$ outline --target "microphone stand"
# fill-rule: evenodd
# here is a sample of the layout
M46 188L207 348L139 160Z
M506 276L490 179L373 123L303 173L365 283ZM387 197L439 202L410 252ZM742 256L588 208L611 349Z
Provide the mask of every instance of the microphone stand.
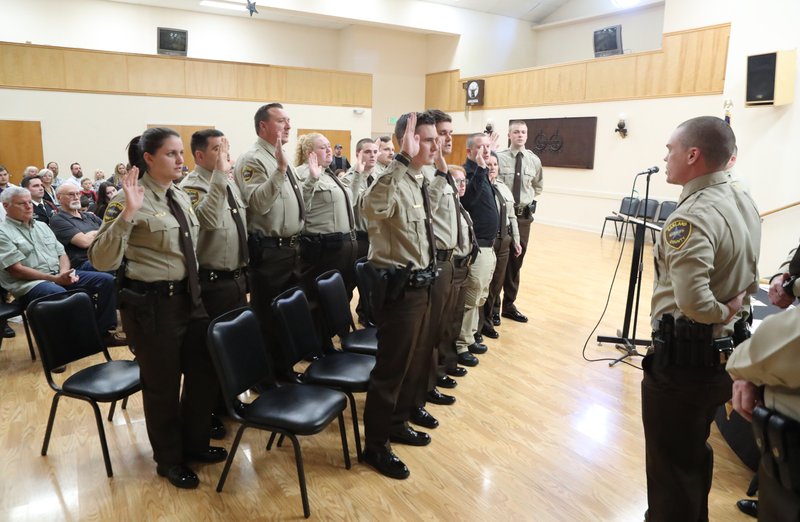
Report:
M641 223L636 223L634 244L624 322L622 331L618 333L618 337L602 336L597 337L597 343L614 342L617 348L625 352L622 356L608 364L612 366L632 356L644 357L637 351L636 346L649 346L652 342L648 339L636 339L636 333L640 300L643 265L643 254L645 238L645 234L647 227L647 207L649 199L650 178L653 172L647 172L645 193L643 219ZM633 329L632 334L629 338L630 323L633 310Z

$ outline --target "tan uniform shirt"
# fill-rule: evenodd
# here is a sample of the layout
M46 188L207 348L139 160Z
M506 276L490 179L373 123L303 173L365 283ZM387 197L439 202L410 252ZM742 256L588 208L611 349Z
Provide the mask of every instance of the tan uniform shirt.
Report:
M306 216L304 234L327 234L336 232L347 233L351 232L350 221L352 209L349 202L353 199L349 188L342 188L333 178L334 174L323 171L317 179L309 174L308 164L297 167L298 178L302 181L301 187L306 210Z
M508 220L507 226L511 227L512 240L514 245L520 245L520 237L517 217L514 210L514 202L513 195L510 188L508 188L498 176L493 183L493 186L496 187L503 198L506 205L506 212ZM498 207L498 213L500 210Z
M145 282L168 281L180 281L187 277L185 259L180 246L179 224L168 206L166 190L155 183L147 173L138 181L144 189L144 199L142 207L135 213L131 222L118 217L124 208L125 195L121 190L109 204L101 228L88 250L88 256L93 266L101 271L117 270L125 256L127 260L126 278ZM174 198L183 210L189 224L193 244L196 245L200 226L188 195L173 185Z
M764 396L765 406L800 421L800 308L793 308L768 317L758 327L751 338L738 346L734 351L726 366L732 377L738 379L745 379L757 385L766 385Z
M246 265L246 260L240 258L240 240L233 212L241 218L246 230L246 208L237 186L228 179L227 173L219 171L211 172L198 165L180 184L181 189L189 196L200 225L200 231L196 246L198 262L201 268L224 271L233 271ZM229 186L231 189L235 203L235 208L231 210L227 190Z
M760 220L756 206L748 194L728 181L726 174L721 171L695 178L684 186L677 208L670 216L654 248L655 264L655 278L651 309L652 327L663 314L670 313L677 319L683 315L699 323L713 325L715 338L732 334L735 319L748 316L749 295L733 320L727 324L721 324L730 313L725 303L745 289L751 295L758 289L757 263L760 251Z
M366 218L361 211L361 202L363 198L363 194L370 185L369 180L370 176L374 179L380 174L375 167L370 173L365 171L358 173L351 168L341 179L344 185L349 187L352 193L352 200L357 231L366 233L368 230L368 224Z
M369 230L370 246L368 259L379 268L404 267L411 261L413 270L427 267L431 262L425 209L421 188L425 178L422 173L407 166L395 159L383 174L367 189L362 202L362 211L369 221Z
M60 257L65 254L64 246L58 241L55 235L47 225L32 218L30 224L26 224L6 216L5 221L0 221L0 285L17 297L23 296L45 280L22 280L14 278L6 269L18 263L46 274L54 275L60 272Z
M541 161L532 151L526 149L514 150L510 148L497 152L499 172L498 177L513 191L515 173L516 159L516 153L523 152L522 171L523 178L521 183L520 198L519 204L524 205L529 205L538 196L543 192L543 173Z
M437 169L432 166L425 166L421 170L429 183L429 195L430 199L436 250L450 250L455 248L458 240L458 208L454 199L454 191L444 176L436 175Z
M459 203L460 211L462 216L461 223L461 241L457 243L456 247L454 251L454 255L462 258L472 253L474 237L473 224L471 218L468 212Z
M266 236L275 237L289 237L300 233L304 225L300 212L302 202L297 196L290 180L289 170L293 172L291 165L287 167L287 172L278 172L274 145L258 137L257 142L237 160L235 171L235 181L247 205L248 232L260 232Z

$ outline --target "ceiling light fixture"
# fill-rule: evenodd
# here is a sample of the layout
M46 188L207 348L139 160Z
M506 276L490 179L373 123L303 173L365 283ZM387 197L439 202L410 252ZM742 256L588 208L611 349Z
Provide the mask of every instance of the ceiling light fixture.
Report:
M247 12L247 7L244 5L226 2L222 2L213 0L200 0L200 6L214 8L230 10L242 12Z
M621 8L626 8L633 7L641 3L641 0L612 0L612 4L616 7Z

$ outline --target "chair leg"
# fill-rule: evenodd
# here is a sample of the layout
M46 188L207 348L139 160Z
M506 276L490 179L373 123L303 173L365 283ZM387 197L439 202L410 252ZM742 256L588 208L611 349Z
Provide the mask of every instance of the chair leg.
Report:
M345 463L346 469L351 469L351 465L350 458L344 419L343 412L338 415L338 421L342 443L343 454Z
M304 472L302 455L299 443L296 437L292 434L286 434L290 439L294 447L299 484L300 484L302 504L303 504L304 517L309 519L310 513L307 490Z
M219 480L216 490L219 494L222 490L225 482L232 463L240 442L243 433L246 428L246 424L241 424L238 430L232 446L227 458L225 466Z
M278 437L277 447L282 447L282 444L285 439L285 434L281 434L279 438Z
M353 394L346 390L346 394L350 402L351 408L351 413L354 430L355 440L356 444L357 458L358 462L362 462L362 450L360 436L360 432L358 422L358 417L355 400Z
M99 407L95 401L87 400L93 408L95 415L97 425L104 459L108 478L113 477L113 473L110 458L101 415Z
M110 423L113 419L113 416L115 411L116 403L118 401L112 401L111 405L109 409L109 413L107 418Z
M51 434L57 409L58 404L60 397L60 393L56 393L53 398L49 417L42 449L41 454L42 456L46 456L49 444Z
M276 432L272 432L268 441L266 448L267 451L270 451L272 447L272 445L277 434Z
M123 400L121 407L121 409L125 410L127 407L128 400L129 396L126 396Z
M607 219L604 219L603 226L601 230L601 239L603 236L605 227L608 221ZM616 224L615 227L616 229Z
M33 346L32 340L28 323L27 318L25 313L21 314L28 344L31 358L34 362L36 359L36 355Z

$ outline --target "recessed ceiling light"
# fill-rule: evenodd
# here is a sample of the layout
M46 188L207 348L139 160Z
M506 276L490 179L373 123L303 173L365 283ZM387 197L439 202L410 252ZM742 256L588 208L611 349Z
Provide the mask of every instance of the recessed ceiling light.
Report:
M632 7L637 5L642 1L640 0L612 0L612 4L617 7L620 8L625 8Z
M223 2L211 0L203 0L200 2L200 6L207 7L222 9L244 12L247 12L247 8L243 5L233 3Z

